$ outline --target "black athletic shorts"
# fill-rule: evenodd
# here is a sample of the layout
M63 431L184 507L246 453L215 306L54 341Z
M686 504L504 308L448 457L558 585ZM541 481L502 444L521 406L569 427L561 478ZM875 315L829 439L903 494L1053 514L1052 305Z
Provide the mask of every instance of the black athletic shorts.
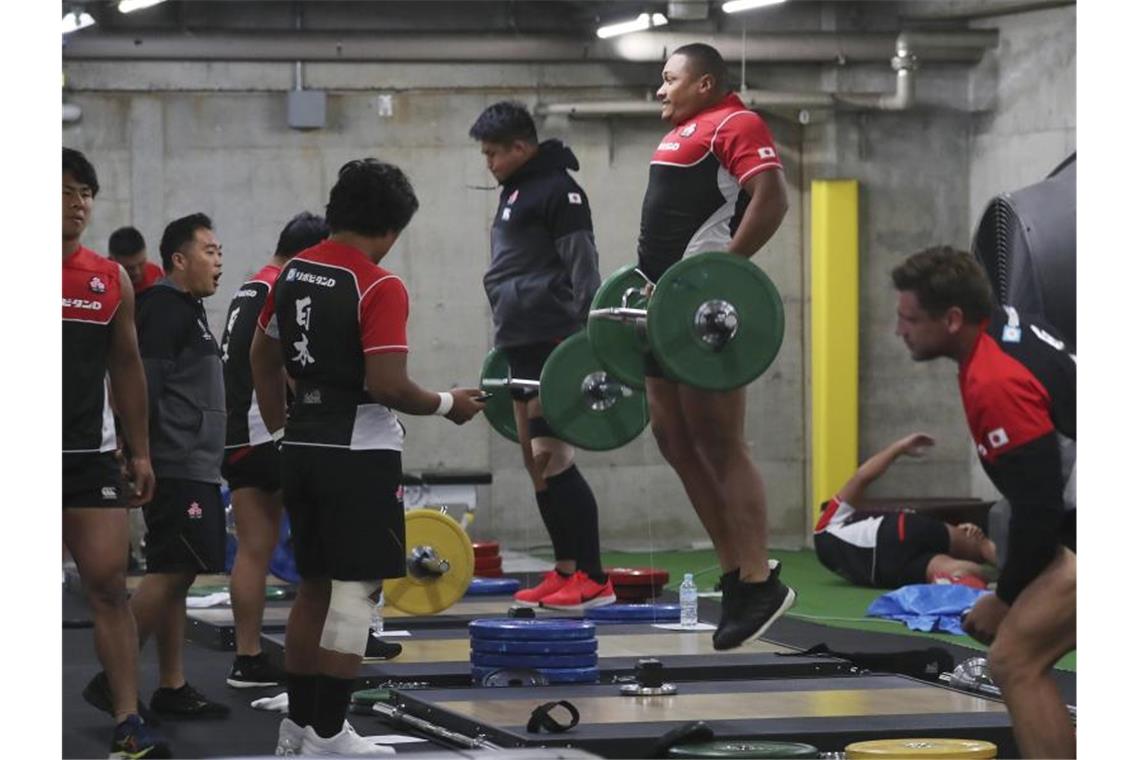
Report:
M544 364L559 343L557 340L504 348L502 349L507 358L512 378L539 380ZM522 389L510 389L513 400L525 401L538 396L538 390Z
M99 507L114 507L121 508L127 505L127 493L119 465L112 452L63 453L62 476L62 508Z
M279 451L274 443L268 442L254 446L248 446L227 450L223 461L221 473L232 492L242 488L253 487L271 493L281 489L281 460Z
M901 512L896 515L888 514L878 528L875 561L875 585L884 588L896 588L906 585L927 583L926 569L930 561L935 555L948 553L950 545L949 528L944 522L918 513Z
M154 498L143 510L147 530L144 543L144 552L148 573L219 573L224 571L225 547L225 512L219 484L176 478L157 478Z
M289 517L296 565L300 576L307 579L370 580L405 576L406 565L404 509L402 495L402 468L400 452L388 450L355 450L285 444L282 451L282 487L284 504Z

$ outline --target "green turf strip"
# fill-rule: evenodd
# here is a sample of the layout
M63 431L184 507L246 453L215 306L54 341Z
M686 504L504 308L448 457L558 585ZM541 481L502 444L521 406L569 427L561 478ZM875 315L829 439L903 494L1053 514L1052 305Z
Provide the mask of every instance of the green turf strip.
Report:
M906 635L945 642L979 650L986 648L967 636L912 631L901 622L865 617L866 609L884 590L854 586L820 565L813 551L774 551L770 555L783 563L781 578L798 592L796 606L787 614L795 618L834 627ZM668 589L676 590L686 572L692 572L700 592L712 591L720 575L720 569L713 550L653 552L652 565L669 571ZM651 565L651 553L603 552L603 565L610 567L638 567ZM1061 659L1056 667L1076 672L1076 651Z

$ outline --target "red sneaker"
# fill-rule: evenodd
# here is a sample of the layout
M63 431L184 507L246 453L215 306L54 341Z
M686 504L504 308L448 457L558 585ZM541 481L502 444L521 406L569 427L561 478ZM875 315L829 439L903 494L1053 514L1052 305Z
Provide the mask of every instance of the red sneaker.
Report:
M541 599L541 607L566 611L578 611L614 603L616 599L612 581L608 579L604 585L596 583L584 572L578 571L567 584L557 591Z
M519 591L514 594L515 601L523 606L538 607L542 598L558 591L570 583L575 576L566 577L553 570L546 573L542 580L537 586Z

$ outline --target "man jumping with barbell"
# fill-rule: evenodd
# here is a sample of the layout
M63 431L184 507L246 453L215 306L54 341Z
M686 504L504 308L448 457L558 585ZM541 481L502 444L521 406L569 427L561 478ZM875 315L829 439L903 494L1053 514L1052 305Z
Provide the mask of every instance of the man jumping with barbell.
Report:
M483 279L494 321L494 345L505 352L513 378L538 379L548 357L562 340L582 329L600 280L590 209L585 192L567 171L578 169L578 161L570 149L557 140L538 141L534 121L521 103L501 102L486 108L469 130L470 137L479 140L488 168L503 188L491 231L492 257ZM557 437L544 417L537 390L512 389L516 427L525 465L533 483L539 511L552 541L556 565L537 586L517 592L514 600L525 605L575 611L613 603L617 596L601 564L598 509L594 494L573 461L574 447Z
M766 124L727 88L727 67L717 50L699 42L677 48L665 64L657 96L662 104L661 118L675 125L654 151L643 206L638 250L639 268L652 283L686 254L722 250L750 258L777 230L788 208L783 168ZM652 428L662 454L677 473L694 508L714 544L722 570L722 619L712 639L716 650L732 649L762 633L795 602L795 594L768 567L765 485L749 454L744 437L746 386L725 392L704 391L673 381L647 353L646 382Z

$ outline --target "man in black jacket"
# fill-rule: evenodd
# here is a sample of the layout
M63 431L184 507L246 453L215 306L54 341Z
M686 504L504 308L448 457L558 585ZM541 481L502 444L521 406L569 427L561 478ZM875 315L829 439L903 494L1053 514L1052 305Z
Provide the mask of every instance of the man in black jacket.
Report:
M155 498L145 507L147 573L131 600L141 646L153 634L157 642L160 683L149 704L160 715L191 718L226 717L230 708L207 699L186 681L182 665L186 595L197 574L224 571L225 518L220 489L226 426L225 398L221 353L209 327L201 299L215 294L221 274L222 250L206 214L192 214L169 223L159 246L166 276L139 298L138 336L147 382L152 460L156 478Z
M503 189L491 230L492 261L484 276L484 286L491 305L495 346L506 352L513 378L538 379L545 361L560 341L584 328L592 299L599 285L598 257L586 193L567 171L580 168L572 151L558 140L538 142L535 124L523 105L511 102L499 102L485 109L468 132L471 138L479 141L489 169ZM566 610L579 610L612 603L617 598L601 564L597 506L593 492L573 462L574 448L552 435L535 391L512 390L517 430L525 465L533 483L540 513L552 541L556 564L538 586L518 592L514 598L522 604Z

